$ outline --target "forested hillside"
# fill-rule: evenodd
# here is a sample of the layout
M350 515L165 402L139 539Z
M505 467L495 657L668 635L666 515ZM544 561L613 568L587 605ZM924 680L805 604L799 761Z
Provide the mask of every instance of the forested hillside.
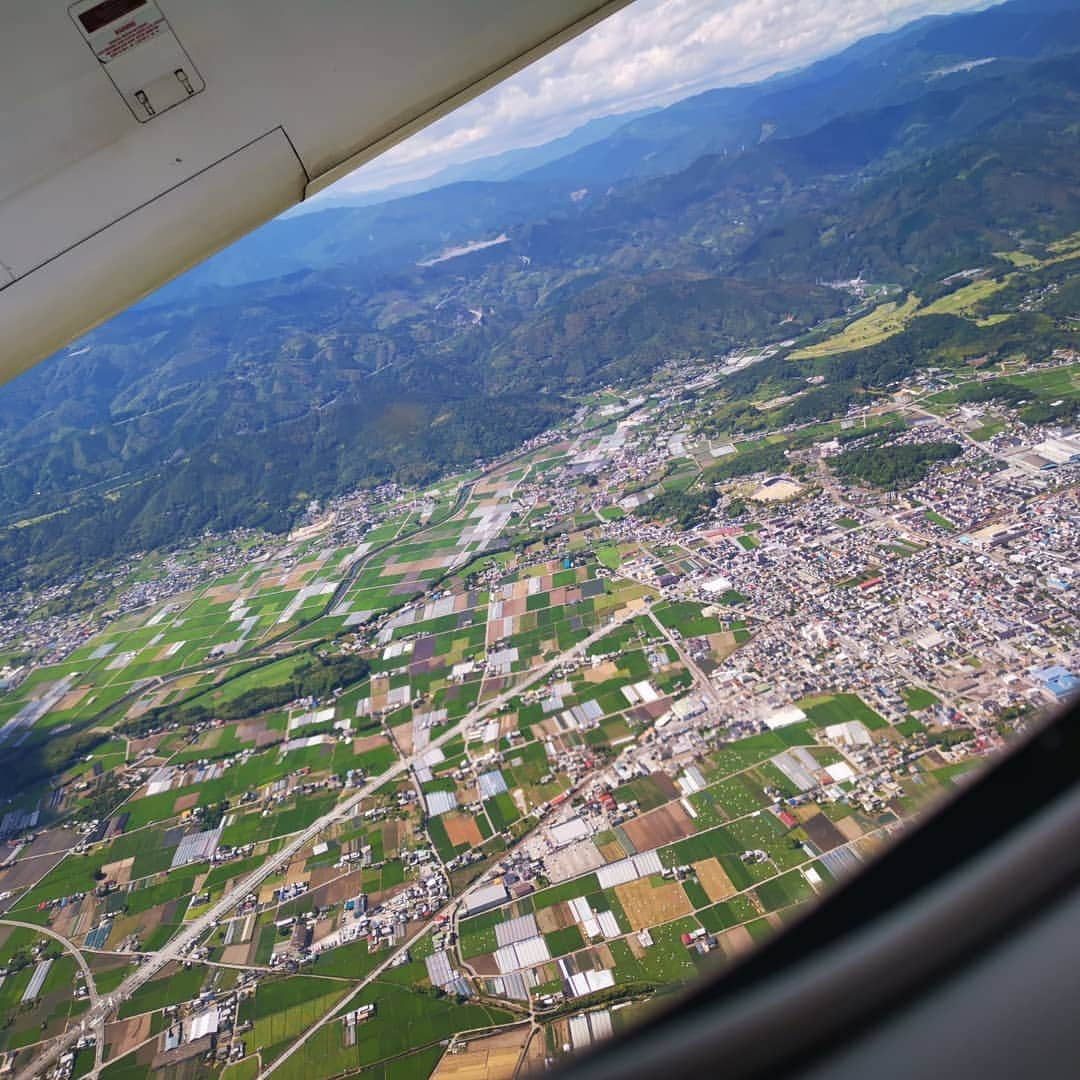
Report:
M1080 229L1080 53L1080 22L1074 5L1025 1L970 15L923 21L793 75L703 95L633 120L605 137L509 182L465 182L376 205L303 215L276 222L0 390L0 588L71 572L99 558L242 525L286 530L310 499L392 479L423 483L451 466L507 451L574 411L581 394L613 382L631 384L669 357L720 355L735 347L797 338L854 308L854 297L834 282L860 275L926 301L950 291L949 276L976 267L996 273L1015 318L998 326L931 310L879 346L812 361L779 356L732 379L715 430L832 416L937 350L1005 349L1020 341L1068 342L1059 323L1073 311L1020 313L1026 284L1004 278L1015 266L999 253L1021 250L1037 262L1052 241ZM744 402L751 393L806 391L810 377L819 384L780 413L766 415ZM1076 283L1054 262L1059 307L1074 298ZM453 246L494 239L500 242L457 256Z

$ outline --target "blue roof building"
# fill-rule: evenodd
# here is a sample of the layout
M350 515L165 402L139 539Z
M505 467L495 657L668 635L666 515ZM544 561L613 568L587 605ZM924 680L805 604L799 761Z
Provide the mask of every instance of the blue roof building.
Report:
M1051 667L1039 669L1033 669L1031 673L1034 678L1041 683L1060 700L1063 700L1080 689L1080 678L1059 664Z

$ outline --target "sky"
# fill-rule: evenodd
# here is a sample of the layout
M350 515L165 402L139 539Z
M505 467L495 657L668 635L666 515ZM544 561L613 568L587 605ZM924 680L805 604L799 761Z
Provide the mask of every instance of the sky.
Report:
M654 0L636 0L625 9L327 189L338 196L420 179L450 165L520 147L546 143L595 117L669 103L713 87L753 82L829 55L870 34L891 30L922 16L987 7L985 0Z

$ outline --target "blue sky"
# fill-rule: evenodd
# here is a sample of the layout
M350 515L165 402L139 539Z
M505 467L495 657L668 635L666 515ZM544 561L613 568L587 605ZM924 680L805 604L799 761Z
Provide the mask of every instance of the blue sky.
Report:
M669 103L710 87L752 82L831 54L870 34L894 29L925 15L988 7L986 0L710 0L637 0L616 15L339 182L330 191L336 194L370 190L426 176L444 167L521 146L537 145L562 135L592 117Z

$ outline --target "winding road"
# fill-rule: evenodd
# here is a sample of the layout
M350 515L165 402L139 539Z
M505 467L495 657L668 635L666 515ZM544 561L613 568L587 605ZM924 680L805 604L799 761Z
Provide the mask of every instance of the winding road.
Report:
M4 925L27 929L51 938L60 943L72 956L82 971L85 979L92 1010L96 1008L100 1002L92 972L84 956L77 946L67 938L47 927L36 924L4 918L0 918L0 925Z
M103 1063L104 1035L104 1020L105 1014L101 1009L101 1000L97 990L92 971L79 948L69 939L47 927L36 924L0 917L0 924L31 930L58 941L73 958L83 973L91 1007L83 1026L91 1022L91 1017L94 1017L91 1025L95 1030L95 1061L92 1072L95 1076Z

